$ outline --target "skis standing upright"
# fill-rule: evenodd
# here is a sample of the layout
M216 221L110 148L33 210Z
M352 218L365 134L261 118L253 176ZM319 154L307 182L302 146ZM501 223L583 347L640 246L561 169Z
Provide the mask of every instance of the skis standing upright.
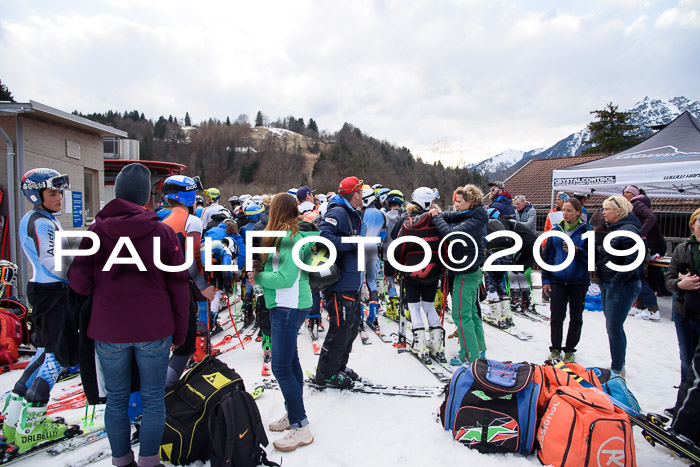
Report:
M399 322L397 340L394 344L395 347L399 353L407 351L406 326L406 313L407 303L405 295L403 276L402 274L397 273L397 280L399 284Z

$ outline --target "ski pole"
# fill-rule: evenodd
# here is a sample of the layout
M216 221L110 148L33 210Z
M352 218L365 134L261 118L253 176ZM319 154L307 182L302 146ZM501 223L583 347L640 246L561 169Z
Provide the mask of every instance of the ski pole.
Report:
M442 288L441 307L440 318L441 316L441 326L444 326L444 320L446 300L447 290L447 286L448 274L446 270L443 280Z
M238 337L241 347L244 348L243 343L240 336L231 311L230 302L228 299L227 301L228 310L231 321L231 322L234 328L236 337ZM235 285L234 287L234 296L235 294Z

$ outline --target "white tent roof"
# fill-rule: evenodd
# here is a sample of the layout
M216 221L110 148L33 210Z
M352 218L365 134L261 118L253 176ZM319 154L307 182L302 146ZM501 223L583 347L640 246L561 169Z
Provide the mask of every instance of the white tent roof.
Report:
M625 186L634 185L645 190L649 197L700 198L700 123L686 111L657 133L636 146L621 152L598 160L552 171L552 190L559 191L589 192L601 195L620 195Z

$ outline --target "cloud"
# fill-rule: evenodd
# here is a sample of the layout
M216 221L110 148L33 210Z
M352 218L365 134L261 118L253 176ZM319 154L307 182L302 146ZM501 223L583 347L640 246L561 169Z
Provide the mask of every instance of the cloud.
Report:
M682 1L665 10L653 2L629 0L618 2L593 1L580 4L473 0L434 2L428 0L315 2L271 0L264 2L139 2L127 0L78 2L67 8L50 2L19 2L9 7L0 24L0 54L3 58L2 78L19 101L33 99L62 109L89 112L138 109L152 119L169 114L182 118L187 110L194 121L262 112L273 120L290 115L316 120L322 130L336 131L347 121L376 138L407 147L426 158L437 157L451 147L454 160L476 161L510 148L522 150L548 146L590 122L590 112L611 101L625 109L647 95L664 98L682 95L695 100L698 38L695 24L698 1ZM655 66L650 68L646 57L654 57Z

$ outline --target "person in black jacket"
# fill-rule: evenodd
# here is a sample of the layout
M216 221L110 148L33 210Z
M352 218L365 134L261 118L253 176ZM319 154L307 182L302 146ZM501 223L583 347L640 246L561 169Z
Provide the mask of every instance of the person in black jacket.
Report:
M600 244L597 248L596 263L596 271L600 282L603 311L605 315L611 355L611 370L613 374L624 377L625 373L626 336L624 330L624 322L633 304L641 289L639 274L637 269L626 271L615 271L608 266L608 261L618 266L626 266L631 264L637 259L638 255L632 254L624 256L615 256ZM633 207L623 196L611 196L603 202L603 213L608 229L608 234L614 232L627 232L628 236L622 236L612 239L611 244L612 249L619 250L631 249L636 245L635 236L641 241L639 220L631 212Z
M681 387L679 391L675 410L684 408L683 413L676 416L679 432L692 437L684 425L694 426L697 431L697 420L700 415L700 391L697 386L700 379L700 348L698 344L700 340L700 207L692 213L689 223L692 234L688 239L675 248L666 276L666 287L677 295L673 307L673 319L676 327L681 359ZM696 430L694 440L698 442L698 434Z
M482 204L483 192L474 185L467 185L454 191L453 198L455 212L435 213L433 223L443 238L452 234L448 248L452 248L452 255L447 254L447 265L453 277L452 298L452 316L457 328L460 345L460 353L451 360L451 365L460 366L465 360L471 362L485 356L486 346L481 320L478 313L477 303L478 291L483 276L480 267L485 258L483 244L484 228L488 221L486 210Z

